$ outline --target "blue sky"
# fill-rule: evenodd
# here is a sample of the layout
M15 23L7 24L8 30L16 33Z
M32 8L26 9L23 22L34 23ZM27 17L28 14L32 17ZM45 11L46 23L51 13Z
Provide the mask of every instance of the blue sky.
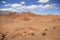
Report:
M0 10L4 11L8 11L19 12L24 12L22 11L26 12L30 11L31 12L39 14L49 14L47 13L51 14L49 13L53 14L57 14L60 15L60 0L0 0Z

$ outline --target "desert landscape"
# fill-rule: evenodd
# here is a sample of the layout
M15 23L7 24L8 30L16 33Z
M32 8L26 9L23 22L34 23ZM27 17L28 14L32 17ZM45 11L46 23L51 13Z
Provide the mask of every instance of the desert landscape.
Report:
M40 15L30 12L23 12L19 13L13 12L8 13L10 14L4 15L0 15L0 40L60 40L60 15L54 15L50 14L44 15Z

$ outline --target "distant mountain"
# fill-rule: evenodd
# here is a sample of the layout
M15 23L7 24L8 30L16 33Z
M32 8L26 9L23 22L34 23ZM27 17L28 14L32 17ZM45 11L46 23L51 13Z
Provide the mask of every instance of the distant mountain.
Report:
M0 15L5 15L11 13L8 11L1 11L0 9Z
M14 12L8 11L4 11L0 10L0 15L6 15L12 13L16 13Z
M38 16L38 15L31 12L24 12L20 13L20 16L23 17L34 17Z
M39 16L39 15L29 12L25 12L19 13L13 12L9 12L5 14L7 14L7 17L13 18L24 17L28 18L29 17L35 17Z

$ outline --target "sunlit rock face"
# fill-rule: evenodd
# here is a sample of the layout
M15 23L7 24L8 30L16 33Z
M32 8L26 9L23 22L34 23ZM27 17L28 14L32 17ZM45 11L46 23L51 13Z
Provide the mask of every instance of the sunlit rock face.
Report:
M0 16L0 40L60 40L60 16L56 15L50 15L52 14L44 15L39 15L29 12L15 13L17 12L10 12L10 13L6 15Z

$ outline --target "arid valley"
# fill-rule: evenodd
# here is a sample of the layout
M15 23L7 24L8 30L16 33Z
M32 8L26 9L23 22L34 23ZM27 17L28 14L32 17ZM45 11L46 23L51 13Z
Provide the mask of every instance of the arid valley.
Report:
M0 40L60 40L60 16L58 15L53 15L49 14L45 15L40 15L29 12L15 13L11 12L10 14L5 15L1 15L0 18Z

